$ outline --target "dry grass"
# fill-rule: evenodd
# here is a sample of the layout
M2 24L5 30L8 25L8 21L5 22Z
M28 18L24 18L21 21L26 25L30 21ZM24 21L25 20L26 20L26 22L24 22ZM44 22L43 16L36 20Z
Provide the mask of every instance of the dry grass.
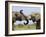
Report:
M36 29L36 24L32 24L34 25L20 25L14 26L14 30L32 30Z

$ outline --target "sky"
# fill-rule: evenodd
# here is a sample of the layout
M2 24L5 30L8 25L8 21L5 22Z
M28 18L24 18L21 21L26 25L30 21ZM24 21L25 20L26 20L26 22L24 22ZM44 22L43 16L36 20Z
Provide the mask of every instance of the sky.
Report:
M38 13L39 11L39 14L41 10L40 7L30 7L18 6L12 6L12 9L13 11L17 11L20 12L18 11L23 10L23 13L26 15L30 15L32 13Z

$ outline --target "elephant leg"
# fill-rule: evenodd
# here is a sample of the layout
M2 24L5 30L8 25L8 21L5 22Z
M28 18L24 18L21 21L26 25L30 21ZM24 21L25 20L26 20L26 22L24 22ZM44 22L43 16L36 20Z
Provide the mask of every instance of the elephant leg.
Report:
M38 20L36 24L36 29L40 29L40 20Z

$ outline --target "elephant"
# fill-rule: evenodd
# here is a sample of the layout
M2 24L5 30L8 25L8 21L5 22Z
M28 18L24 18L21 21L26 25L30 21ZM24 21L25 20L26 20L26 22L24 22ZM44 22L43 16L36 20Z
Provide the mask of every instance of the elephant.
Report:
M40 27L40 14L39 13L35 13L31 15L31 17L30 20L32 20L33 22L36 22L36 29L39 29L42 28ZM34 16L33 16L34 15Z

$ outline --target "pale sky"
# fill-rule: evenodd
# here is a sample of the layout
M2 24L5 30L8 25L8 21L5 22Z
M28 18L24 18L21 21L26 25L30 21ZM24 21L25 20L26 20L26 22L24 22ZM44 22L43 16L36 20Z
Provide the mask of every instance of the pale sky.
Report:
M37 12L36 13L40 12L38 13L40 13L41 9L40 7L30 7L18 6L13 6L12 9L13 11L17 11L20 12L18 11L23 10L23 12L25 15L29 15L29 14Z

